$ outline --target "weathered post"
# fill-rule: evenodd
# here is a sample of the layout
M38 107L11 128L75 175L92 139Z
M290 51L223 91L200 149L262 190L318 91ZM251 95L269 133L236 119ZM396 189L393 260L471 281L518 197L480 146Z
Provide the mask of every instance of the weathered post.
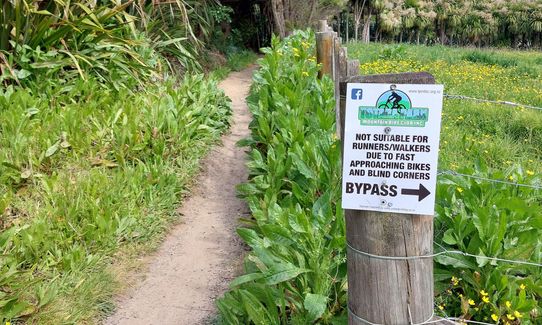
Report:
M381 324L390 325L402 325L422 323L433 319L433 258L416 258L420 256L431 256L433 249L433 217L428 215L416 215L345 209L347 238L348 292L349 325ZM341 105L340 123L344 142L345 111L347 83L435 84L433 76L427 73L406 73L399 74L357 76L349 77L340 83Z
M319 72L319 78L323 78L323 75L327 75L333 78L334 76L333 72L334 52L333 54L334 45L333 32L328 30L327 21L322 19L319 23L319 30L316 34L316 40L317 60L322 66Z
M352 76L356 76L359 75L360 71L360 65L359 60L348 60L347 67L347 75L348 77Z

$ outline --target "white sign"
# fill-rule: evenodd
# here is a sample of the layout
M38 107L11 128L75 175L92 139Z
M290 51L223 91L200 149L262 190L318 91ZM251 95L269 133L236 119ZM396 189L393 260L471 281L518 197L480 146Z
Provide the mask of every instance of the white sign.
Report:
M443 85L395 84L348 84L345 119L342 197L342 207L346 209L365 210L411 214L434 215L434 209L443 91Z

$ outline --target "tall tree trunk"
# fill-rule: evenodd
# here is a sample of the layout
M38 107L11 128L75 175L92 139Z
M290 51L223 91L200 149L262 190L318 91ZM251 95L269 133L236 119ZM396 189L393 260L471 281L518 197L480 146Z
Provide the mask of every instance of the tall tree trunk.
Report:
M369 43L370 41L370 25L371 21L372 13L370 10L369 13L366 19L365 20L363 27L362 36L362 42L365 43Z
M350 42L349 41L349 12L347 9L346 14L346 34L345 39L346 37L346 43Z
M341 35L341 14L340 12L337 16L337 26L338 26L337 28L338 36L340 39Z
M360 22L355 22L354 27L355 28L354 33L354 38L357 42L359 39L358 35L360 24Z
M280 38L284 38L286 35L285 17L284 6L283 0L271 0L273 16L274 18L275 32L278 34Z
M310 12L308 20L308 23L311 24L313 20L316 13L317 6L318 2L318 0L312 0L311 4L310 5Z
M439 23L440 39L442 45L445 45L446 41L445 24L445 23L444 19L441 19Z

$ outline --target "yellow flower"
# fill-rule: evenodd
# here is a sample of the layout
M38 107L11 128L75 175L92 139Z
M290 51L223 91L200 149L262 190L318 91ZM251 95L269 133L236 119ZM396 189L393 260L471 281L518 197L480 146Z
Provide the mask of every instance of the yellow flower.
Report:
M534 172L530 170L528 170L526 171L527 175L532 176L534 175Z
M513 176L510 175L508 178L511 182L512 181L514 180Z
M461 279L456 278L458 277L453 276L452 277L451 281L454 286L457 286L460 280ZM460 295L461 297L461 294Z
M473 299L469 299L468 302L469 305L474 306L475 304L474 300Z
M489 298L487 296L483 296L482 299L483 302L488 303L489 303Z
M486 296L489 294L483 290L481 290L480 293L482 296Z
M526 285L522 284L521 283L520 288L521 290L525 290L526 289Z
M505 304L508 309L509 307L510 309L511 305L510 301L506 301Z
M444 306L443 305L439 305L438 307L441 311L444 310Z
M507 314L506 317L510 320L515 320L515 317L510 314Z
M515 312L514 310L514 316L518 318L522 318L523 316L520 312L516 310Z
M309 73L305 71L303 71L302 74L304 76L309 76Z
M5 325L11 325L10 321L6 321Z
M498 321L499 319L499 318L496 314L492 314L491 317L493 321Z
M456 190L460 193L464 192L462 191L464 190L460 187L457 187Z

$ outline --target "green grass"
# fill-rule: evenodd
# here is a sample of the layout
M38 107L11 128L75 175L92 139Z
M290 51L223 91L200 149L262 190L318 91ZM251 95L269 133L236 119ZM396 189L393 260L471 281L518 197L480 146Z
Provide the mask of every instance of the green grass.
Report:
M187 76L177 87L171 81L148 86L137 93L107 89L92 79L86 81L80 80L64 86L47 86L42 89L23 89L10 87L0 92L0 240L0 320L17 320L43 324L74 323L94 323L96 318L111 311L113 294L118 287L110 263L119 250L129 252L132 247L144 248L156 241L172 221L178 219L175 210L198 168L198 161L228 127L231 113L228 100L217 87L216 81L204 79L202 75Z
M361 74L405 72L410 71L428 71L434 75L438 83L443 83L446 94L464 95L484 99L511 101L521 104L542 107L542 54L538 52L513 51L500 49L484 50L435 46L392 45L374 44L350 44L348 57L361 59ZM443 111L440 158L439 165L441 169L456 169L473 167L481 162L494 169L504 171L520 166L525 170L538 174L542 173L542 111L525 108L455 99L445 99Z

